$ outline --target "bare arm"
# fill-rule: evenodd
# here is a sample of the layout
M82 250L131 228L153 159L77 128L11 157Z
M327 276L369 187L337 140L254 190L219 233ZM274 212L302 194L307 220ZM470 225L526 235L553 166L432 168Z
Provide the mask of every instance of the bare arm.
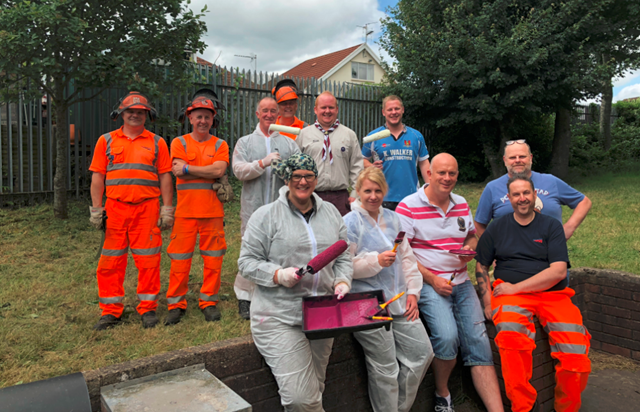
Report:
M429 178L427 172L430 168L430 164L429 159L425 159L425 160L419 162L419 168L423 179L425 183L429 183Z
M102 207L102 202L105 186L105 174L100 173L96 172L93 172L91 186L90 190L92 202L92 207Z
M520 293L537 292L546 290L555 285L566 278L567 266L567 262L552 262L550 267L523 281L516 284L506 283L506 282L496 286L493 292L494 296L519 294Z
M172 206L173 200L173 184L170 172L168 172L159 175L160 189L162 197L162 201L164 206Z
M489 320L492 319L491 312L491 282L489 272L489 267L483 265L478 262L476 265L476 279L478 284L479 294L480 301L482 305L485 318Z
M363 158L364 168L367 168L373 166L373 165L367 158Z
M476 228L476 233L478 238L480 238L486 229L488 225L480 223L474 220L474 224Z
M580 225L590 210L592 203L590 199L585 196L583 200L577 205L568 221L564 225L565 237L568 241L571 237L575 231Z
M173 172L175 176L185 180L200 179L216 179L224 175L227 167L227 161L217 161L210 165L204 166L189 165L188 174L183 174L182 167L187 163L180 159L173 159Z

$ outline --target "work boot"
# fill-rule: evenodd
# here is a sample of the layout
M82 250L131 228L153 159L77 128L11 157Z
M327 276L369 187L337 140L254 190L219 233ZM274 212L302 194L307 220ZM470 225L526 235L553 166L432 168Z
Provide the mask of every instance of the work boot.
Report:
M214 305L215 306L209 306L203 309L202 310L203 313L206 321L211 322L215 321L219 321L221 318L221 314L218 308Z
M434 408L435 412L455 412L453 407L453 403L452 401L450 405L446 398L438 396L439 395L435 394L434 401Z
M165 321L165 326L174 325L180 322L186 311L185 309L180 308L177 308L169 310L168 315Z
M156 326L159 322L155 311L147 311L149 312L145 312L142 316L142 322L143 328L152 328Z
M239 313L240 317L246 320L250 320L250 308L251 302L246 300L240 300L238 301Z
M118 318L113 315L109 314L107 315L103 315L99 320L94 326L93 329L99 331L108 329L117 325L121 322L121 318Z

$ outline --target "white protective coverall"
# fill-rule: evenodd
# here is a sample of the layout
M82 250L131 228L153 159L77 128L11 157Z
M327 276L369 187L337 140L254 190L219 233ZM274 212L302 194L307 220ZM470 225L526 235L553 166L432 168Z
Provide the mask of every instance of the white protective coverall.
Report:
M259 165L258 161L265 158L269 153L278 152L283 160L300 151L294 140L275 132L268 136L263 135L259 123L254 132L239 139L235 145L232 160L232 166L233 172L237 179L243 181L241 196L241 235L243 235L248 221L251 216L258 208L275 200L278 196L278 191L285 183L271 171L271 167L263 168ZM235 280L234 289L238 300L244 300L251 301L255 285L250 281L244 278L238 273Z
M392 249L397 235L401 228L396 212L380 207L377 223L362 206L361 201L357 200L352 205L352 211L343 217L347 226L354 272L351 292L364 292L379 289L383 290L386 299L390 299L397 294L404 291L405 295L387 307L394 318L390 331L382 328L354 333L354 337L359 341L365 352L368 375L369 394L373 410L377 412L409 411L414 401L420 384L434 356L433 350L425 328L420 319L409 322L402 315L406 312L406 295L414 295L419 299L423 281L417 266L417 262L406 237L398 248L395 262L389 267L382 267L378 262L378 254Z
M300 212L287 201L288 186L283 186L279 192L280 196L276 201L260 208L251 216L244 233L238 265L242 276L254 282L256 286L251 307L251 331L256 346L270 368L278 384L281 401L285 411L299 411L310 412L323 411L322 398L326 370L334 339L326 339L309 341L302 331L302 297L307 296L333 295L335 286L342 281L351 286L352 262L348 250L315 275L306 275L292 289L273 283L273 276L277 269L292 267L304 267L314 257L339 240L347 240L347 229L336 207L322 200L314 192L315 210L307 223Z

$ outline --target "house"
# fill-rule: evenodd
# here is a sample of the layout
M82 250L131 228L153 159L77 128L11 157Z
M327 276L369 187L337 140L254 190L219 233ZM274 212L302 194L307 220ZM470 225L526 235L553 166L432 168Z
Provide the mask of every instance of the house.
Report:
M313 78L324 81L349 82L358 84L367 83L377 84L381 82L386 73L382 68L380 59L367 43L363 43L352 47L310 59L303 62L282 74L283 77Z

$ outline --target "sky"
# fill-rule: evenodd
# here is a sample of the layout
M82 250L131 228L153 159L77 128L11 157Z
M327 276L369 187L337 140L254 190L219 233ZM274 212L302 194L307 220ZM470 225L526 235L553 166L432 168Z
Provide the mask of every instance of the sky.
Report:
M191 0L191 9L199 12L207 3L209 11L203 16L209 30L203 41L208 45L201 57L220 66L237 67L253 71L255 61L234 55L257 55L257 71L263 71L281 73L308 59L364 43L363 25L370 23L367 29L375 31L369 38L369 44L382 59L389 62L389 57L376 42L381 33L380 19L385 17L385 10L396 5L398 0L273 0L269 1L255 0L239 0L224 2L212 2L208 0ZM640 69L614 80L614 102L626 98L640 96Z

